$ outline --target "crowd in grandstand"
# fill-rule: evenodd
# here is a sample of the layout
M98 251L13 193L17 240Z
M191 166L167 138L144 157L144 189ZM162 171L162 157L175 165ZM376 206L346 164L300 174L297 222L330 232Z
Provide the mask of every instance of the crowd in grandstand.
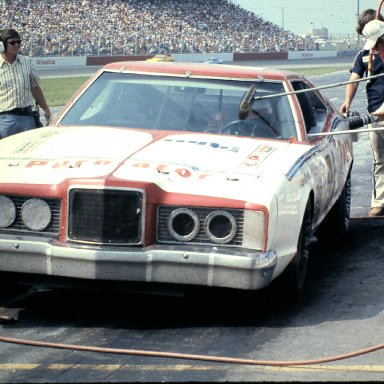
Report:
M0 29L15 28L23 38L23 53L33 56L49 56L127 54L184 53L257 52L299 50L314 50L314 43L309 37L305 38L293 34L226 0L36 0L0 0L0 11L2 15Z

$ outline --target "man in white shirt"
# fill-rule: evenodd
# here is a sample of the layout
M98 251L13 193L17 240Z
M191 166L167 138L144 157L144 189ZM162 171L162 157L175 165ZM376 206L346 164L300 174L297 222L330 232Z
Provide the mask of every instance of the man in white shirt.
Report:
M29 58L20 54L21 40L20 35L13 29L6 29L0 35L0 50L1 54L0 59L0 139L27 130L32 129L36 127L34 118L32 114L32 107L35 101L44 111L47 122L51 119L51 113L40 85L40 80Z

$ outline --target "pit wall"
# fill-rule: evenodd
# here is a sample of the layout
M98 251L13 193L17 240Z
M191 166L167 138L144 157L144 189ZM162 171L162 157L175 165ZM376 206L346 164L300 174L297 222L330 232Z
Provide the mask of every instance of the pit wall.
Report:
M240 53L192 54L176 54L172 55L175 61L190 62L203 62L208 59L213 58L221 59L224 62L239 62L243 61L274 60L309 59L342 56L355 56L358 51L288 51L290 52ZM93 66L102 66L111 62L126 61L141 61L153 57L153 55L128 55L124 56L84 56L62 57L32 57L31 59L36 68L74 67Z

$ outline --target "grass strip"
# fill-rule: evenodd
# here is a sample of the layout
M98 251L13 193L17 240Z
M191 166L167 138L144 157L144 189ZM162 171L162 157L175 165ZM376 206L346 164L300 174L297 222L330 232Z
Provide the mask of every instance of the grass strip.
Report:
M45 78L41 79L41 87L44 93L47 102L50 107L63 106L75 92L90 76L82 76L80 77L74 77L52 78Z
M299 73L305 76L314 76L336 72L343 71L346 73L349 73L350 66L345 65L347 66L343 66L321 67L310 67L304 68L296 67L283 67L278 69Z

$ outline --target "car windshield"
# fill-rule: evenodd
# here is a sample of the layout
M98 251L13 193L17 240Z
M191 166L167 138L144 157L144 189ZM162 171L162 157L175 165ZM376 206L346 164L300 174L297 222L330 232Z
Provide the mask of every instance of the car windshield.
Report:
M139 74L104 72L91 84L67 112L60 121L60 125L77 125L106 126L130 128L235 134L240 136L286 138L297 137L294 120L288 98L284 97L257 100L250 104L249 111L240 113L240 107L252 88L253 96L267 95L284 92L283 84L279 82L261 82L191 78L145 74Z

